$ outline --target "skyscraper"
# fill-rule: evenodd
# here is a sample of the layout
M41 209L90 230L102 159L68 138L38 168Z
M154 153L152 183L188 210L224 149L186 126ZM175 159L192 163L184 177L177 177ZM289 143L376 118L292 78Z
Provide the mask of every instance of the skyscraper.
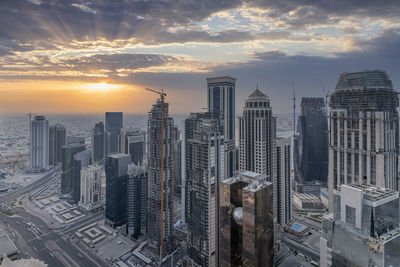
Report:
M164 103L159 99L153 106L148 115L148 177L149 181L148 198L148 215L147 234L150 239L155 245L159 249L161 258L169 252L172 244L173 226L173 162L172 139L172 133L174 124L173 119L168 113L168 103ZM163 167L163 174L160 173ZM164 110L161 109L164 104ZM160 141L163 140L163 145ZM163 179L163 184L160 183Z
M182 163L181 165L182 159L182 146L181 133L177 126L174 126L173 137L173 175L174 179L173 183L174 189L174 193L179 196L181 195L181 186L182 180L181 182L182 176Z
M131 160L135 165L139 165L143 162L145 151L145 134L142 130L133 128L123 128L121 129L120 140L120 145L121 153L128 154L131 156Z
M393 88L392 82L386 72L379 70L367 71L341 74L335 89L330 98L330 108L329 167L328 179L329 211L333 211L333 192L343 184L368 184L381 186L398 191L398 168L399 146L399 118L397 110L399 103L397 92Z
M208 105L208 112L223 112L224 116L224 123L225 153L224 160L225 160L224 167L225 165L224 177L227 178L231 177L236 169L237 163L237 151L235 147L235 85L236 79L231 77L216 77L207 79Z
M122 225L126 223L127 215L127 192L128 166L131 162L130 156L126 154L121 154L115 153L107 156L105 160L106 188L106 201L105 222L109 225L114 228Z
M191 266L219 266L218 262L219 218L219 182L224 179L224 170L223 166L224 162L224 147L223 114L219 112L212 113L192 113L185 123L186 140L185 144L186 180L186 221L188 229L188 255Z
M219 250L220 266L246 266L261 267L274 265L274 247L273 184L267 181L267 176L248 171L240 173L236 176L224 180L220 182L220 231Z
M272 110L269 98L257 88L248 98L243 109L243 116L239 118L239 170L245 170L267 175L269 181L272 181L273 173L273 142L276 135L275 122L275 118L272 117Z
M30 141L30 168L32 172L36 172L47 171L49 168L49 121L43 116L35 116L33 120L30 121L30 132L31 130L30 136L31 140Z
M73 157L75 154L85 150L85 144L76 143L74 144L68 144L62 147L62 160L61 183L61 197L66 198L68 197L71 192L73 188L72 186L73 180Z
M49 163L50 165L54 165L58 163L61 163L62 152L62 148L66 143L66 128L60 124L56 123L58 124L49 127Z
M93 164L82 168L81 173L81 184L80 189L81 189L79 205L81 207L85 210L89 212L93 212L98 210L102 207L104 203L104 199L102 197L102 185L101 185L104 175L104 165L97 165Z
M334 212L323 217L322 224L322 234L320 240L320 266L325 267L332 266L336 267L355 266L383 266L381 267L399 266L400 262L400 229L399 206L399 192L376 186L353 184L355 185L342 185L340 189L334 190L334 196L333 200Z
M79 202L80 198L81 188L81 170L92 163L92 161L91 154L92 156L91 150L85 150L74 154L73 159L72 183L72 187L71 202L75 204Z
M93 162L98 162L104 159L105 155L105 149L106 135L104 130L104 126L103 122L98 122L92 130L91 134L92 158Z
M319 181L325 183L327 182L328 168L328 135L327 133L328 125L325 108L324 98L314 97L303 97L301 104L301 114L298 119L299 143L299 167L301 174L300 180L306 182Z
M292 218L291 199L291 138L277 137L276 142L274 156L275 160L274 164L275 164L274 168L275 172L274 179L274 193L276 200L276 207L275 218L277 219L277 223L284 227Z
M146 167L147 169L146 163L140 163L140 165L135 165L133 162L128 168L127 193L127 216L126 231L128 235L131 239L137 239L141 235L146 233L147 217L147 199L148 191L147 193L148 185L147 172Z
M123 126L123 113L121 112L106 112L105 115L106 140L106 155L112 153L118 153L119 151L119 138L121 129Z

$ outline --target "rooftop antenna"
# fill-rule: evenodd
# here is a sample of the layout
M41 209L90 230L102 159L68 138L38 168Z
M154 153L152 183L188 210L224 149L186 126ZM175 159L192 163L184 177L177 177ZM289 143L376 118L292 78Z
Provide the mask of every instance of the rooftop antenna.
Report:
M164 158L163 160L164 152L164 125L165 115L164 100L166 96L166 94L162 88L161 91L154 90L149 88L144 89L150 91L159 95L161 100L161 158L161 164L160 168L161 178L160 176L161 184L161 202L160 213L161 211L160 218L160 259L163 259L164 255Z

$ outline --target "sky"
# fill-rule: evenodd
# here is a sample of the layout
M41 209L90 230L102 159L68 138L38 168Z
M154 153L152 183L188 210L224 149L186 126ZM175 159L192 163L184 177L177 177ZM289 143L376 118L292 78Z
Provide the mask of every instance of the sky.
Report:
M90 1L68 0L0 0L0 113L95 113L109 111L120 111L134 113L146 113L158 96L143 89L146 87L166 90L171 113L197 112L206 106L206 78L217 76L231 76L237 78L236 91L236 112L240 113L244 100L255 89L257 79L261 90L271 98L271 104L275 113L286 114L291 112L292 83L299 103L302 96L325 96L322 87L327 91L332 91L340 73L372 69L382 69L387 71L397 89L400 83L400 4L398 0L159 0L94 0Z

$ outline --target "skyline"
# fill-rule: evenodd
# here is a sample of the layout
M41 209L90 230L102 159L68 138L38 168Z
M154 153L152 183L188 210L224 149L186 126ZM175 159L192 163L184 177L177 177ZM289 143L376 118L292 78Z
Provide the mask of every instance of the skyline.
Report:
M303 96L324 96L318 79L321 79L326 90L332 92L340 73L380 68L387 71L397 89L400 83L399 63L395 56L399 52L400 30L399 5L394 1L384 1L377 3L373 1L337 1L333 3L304 3L300 5L292 1L230 1L226 2L204 1L163 1L135 2L117 1L109 2L59 1L3 1L0 9L0 22L5 26L0 31L0 113L25 113L32 110L38 113L97 113L109 110L138 113L148 110L155 97L145 92L144 87L165 88L172 115L202 110L206 102L206 78L225 75L237 78L236 107L241 107L245 99L255 88L258 79L261 91L270 96L273 109L277 113L291 113L292 80L299 100Z

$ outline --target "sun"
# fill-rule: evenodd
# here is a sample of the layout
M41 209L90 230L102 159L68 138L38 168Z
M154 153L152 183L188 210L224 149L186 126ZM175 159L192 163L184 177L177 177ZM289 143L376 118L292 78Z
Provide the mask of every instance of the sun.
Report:
M112 91L121 87L123 85L113 84L109 84L105 82L100 82L102 83L87 83L83 85L84 89L84 91L93 92L108 92Z

